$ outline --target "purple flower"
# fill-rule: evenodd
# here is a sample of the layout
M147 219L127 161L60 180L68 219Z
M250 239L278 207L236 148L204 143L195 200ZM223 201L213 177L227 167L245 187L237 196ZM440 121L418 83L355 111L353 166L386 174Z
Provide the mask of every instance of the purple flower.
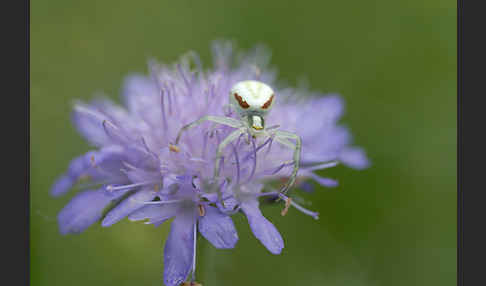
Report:
M275 227L262 213L259 207L260 197L269 197L285 203L284 216L290 206L317 219L317 213L307 210L276 189L276 185L287 180L294 164L291 150L273 137L253 137L243 132L222 150L221 160L217 160L218 146L234 131L233 127L206 122L187 130L174 145L182 127L207 115L233 118L239 120L238 114L229 106L228 93L236 83L248 80L263 82L275 90L276 98L272 110L265 119L268 129L282 130L295 133L302 139L302 149L296 185L308 190L310 179L327 188L338 185L335 180L317 175L315 171L332 167L340 163L356 169L366 168L369 164L363 150L350 145L351 140L349 131L337 123L343 111L343 102L338 95L324 95L281 85L275 79L275 73L268 65L268 53L259 46L249 53L234 55L231 43L218 41L214 46L214 69L204 70L197 55L190 53L173 66L150 63L150 76L132 75L126 79L122 94L123 105L118 105L106 99L98 99L88 104L79 102L75 104L72 118L76 129L93 145L93 150L71 161L68 170L53 185L51 195L60 196L76 186L84 188L82 180L90 180L90 187L76 195L59 213L58 220L61 234L80 233L100 219L102 227L108 227L126 217L133 221L143 220L150 224L158 225L174 217L164 251L164 279L167 286L182 284L191 275L194 282L196 254L196 237L197 231L217 248L233 248L239 239L230 215L243 212L256 238L273 254L280 254L284 246L283 238Z

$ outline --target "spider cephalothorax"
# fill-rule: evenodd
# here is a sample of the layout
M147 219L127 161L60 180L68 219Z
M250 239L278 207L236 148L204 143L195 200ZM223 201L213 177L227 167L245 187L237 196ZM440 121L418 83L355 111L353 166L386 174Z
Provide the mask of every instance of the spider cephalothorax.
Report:
M276 126L269 128L265 128L265 123L264 118L272 108L275 100L275 93L268 85L259 81L249 80L236 83L231 89L229 95L230 106L237 112L240 117L239 119L228 117L207 115L193 122L182 127L177 136L174 145L170 146L173 151L178 152L177 146L183 131L190 129L206 121L210 121L232 127L236 129L227 136L218 146L215 161L214 176L215 180L219 175L219 166L223 151L226 146L237 139L243 134L249 134L253 137L262 136L272 137L276 141L284 146L294 150L293 157L293 161L294 167L288 181L280 191L284 194L294 183L298 172L302 142L300 137L296 134L285 131L278 130ZM295 144L288 140L295 140Z
M264 117L272 108L274 101L274 91L267 85L258 81L249 80L247 81L243 81L236 84L231 89L229 97L230 103L238 113L242 119L246 119L250 127L256 130L264 130Z

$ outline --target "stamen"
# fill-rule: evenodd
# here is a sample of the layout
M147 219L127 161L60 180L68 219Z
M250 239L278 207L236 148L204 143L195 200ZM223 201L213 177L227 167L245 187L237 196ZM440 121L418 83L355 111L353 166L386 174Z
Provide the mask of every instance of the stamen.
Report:
M274 169L269 169L265 170L260 174L267 175L274 175L284 168L285 167L291 166L293 165L293 161L287 161L283 163L276 168Z
M251 173L247 181L248 182L250 182L254 175L256 170L257 159L256 154L256 150L255 139L251 140L253 149L253 164Z
M269 143L271 144L271 141L274 139L270 137L271 138L268 138L265 142L261 144L256 148L256 152L257 152L262 149L265 145ZM247 154L242 161L242 163L246 162L253 154L253 152L251 152Z
M143 201L132 199L131 199L132 201L137 202L138 202L149 205L161 205L166 204L179 203L184 201L186 200L180 199L176 200L158 201Z
M165 108L164 97L164 93L163 89L159 86L160 90L161 106L162 121L164 129L165 130L169 129L168 128L167 120L166 119Z
M222 190L224 186L227 182L228 181L224 180L223 181L220 185L217 191L217 199L221 204L223 207L224 209L225 207L224 200L222 196L223 191Z
M279 193L278 195L280 199L284 200L286 203L286 209L287 207L288 209L287 204L291 205L303 213L312 217L317 220L318 218L319 213L308 210L296 203L292 200L283 194ZM284 212L283 210L282 213ZM286 214L281 214L284 215Z
M168 100L168 107L169 115L172 115L172 94L170 90L168 89L167 85L164 84L164 85L166 92Z
M149 148L144 138L145 137L141 137L142 144L146 150L147 153L151 155L157 160L159 159L157 155L152 151Z
M198 205L199 216L203 217L205 214L205 209L203 205L201 204Z
M267 131L272 129L276 129L280 127L280 125L274 125L266 128Z
M239 160L237 152L237 150L234 144L231 144L233 148L234 158L235 156L236 170L236 184L239 185L240 179L240 167Z
M284 216L286 215L291 204L292 200L292 199L287 197L287 199L285 201L285 206L283 210L281 211L281 215Z
M207 143L209 135L209 131L205 131L207 132L204 132L203 139L203 146L201 154L202 159L203 158L207 157L206 156Z
M106 191L111 192L116 191L125 190L141 186L157 183L156 181L150 181L146 182L132 184L119 186L115 186L111 185L106 186Z
M268 139L270 139L269 146L267 150L266 155L268 155L270 153L272 145L274 139L273 136Z
M215 135L217 139L217 144L218 146L221 142L222 141L220 136L219 131L218 129L214 129L213 132L214 136Z
M175 145L169 144L169 150L176 153L180 152L180 148Z
M304 167L303 165L303 169L305 168L306 171L311 171L320 170L328 168L337 166L340 163L337 161L331 161L324 163L315 165L308 167Z
M179 63L177 66L178 70L181 75L181 76L183 79L183 80L187 87L188 91L188 95L192 95L192 89L190 83L187 78L183 70L182 71L182 67Z
M198 223L194 222L194 227L193 238L194 236L193 243L193 254L192 271L191 284L195 281L196 263L196 253L197 247L196 247L197 229L197 224Z
M220 174L222 169L223 169L224 161L224 156L221 156L220 161L219 168L218 166L217 174Z
M96 167L95 158L93 154L90 158L90 162L92 167L95 168Z
M271 192L267 192L261 193L257 195L258 197L269 196L278 196L279 193L275 191Z
M167 131L168 127L165 111L164 96L164 90L161 85L159 79L155 70L155 64L151 62L150 66L152 79L154 80L159 90L161 101L161 109L162 121L164 129L164 131Z
M121 137L125 137L120 134L118 134L118 136L111 131L115 131L114 130L118 131L119 129L116 125L111 122L107 120L103 120L102 124L104 131L107 135L107 136L116 141L118 141L127 138L119 138Z
M312 217L317 220L318 218L319 213L308 210L298 204L288 197L283 194L276 191L270 191L272 192L267 192L259 194L258 197L269 196L278 196L278 198L284 201L285 201L285 208L282 210L281 215L284 216L286 215L290 206L292 206L303 213Z
M178 96L176 96L175 87L175 83L172 81L168 81L170 88L168 88L168 93L169 91L171 95L174 103L174 106L175 110L179 110L180 105L179 104Z

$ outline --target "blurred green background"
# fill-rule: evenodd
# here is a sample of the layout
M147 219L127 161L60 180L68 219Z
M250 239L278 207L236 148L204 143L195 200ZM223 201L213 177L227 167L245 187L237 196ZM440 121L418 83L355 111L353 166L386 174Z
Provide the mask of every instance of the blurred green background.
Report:
M439 0L309 1L94 1L31 0L31 213L30 219L31 285L50 285L162 285L163 261L163 244L169 229L168 225L157 227L124 221L106 229L96 224L80 235L60 236L55 218L57 213L74 193L57 199L48 196L49 189L54 179L65 170L70 159L88 150L89 146L73 129L69 117L73 99L91 99L95 91L104 91L117 101L124 76L134 72L146 72L149 57L171 63L190 49L200 53L206 65L210 64L210 41L220 38L235 39L241 48L247 49L258 43L265 43L273 52L272 64L279 69L279 78L295 85L300 78L307 78L312 89L339 93L346 99L347 109L342 122L351 127L357 144L365 148L373 164L369 170L357 171L340 166L326 172L341 182L339 188L319 190L307 198L313 201L312 209L320 212L320 220L316 221L291 209L286 217L279 216L281 206L264 208L264 213L277 226L285 240L283 255L273 256L254 238L244 217L239 215L234 218L241 239L234 250L216 250L203 239L199 239L198 278L205 286L228 285L456 285L456 2Z

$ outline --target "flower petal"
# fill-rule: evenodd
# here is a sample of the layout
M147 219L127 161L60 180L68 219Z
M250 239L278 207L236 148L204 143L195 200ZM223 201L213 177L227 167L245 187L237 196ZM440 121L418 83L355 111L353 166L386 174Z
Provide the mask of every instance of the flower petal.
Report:
M53 185L51 189L51 195L58 196L68 192L79 179L84 175L96 177L99 173L99 169L95 168L100 165L105 172L111 170L117 170L120 168L122 155L121 148L115 147L103 148L99 151L90 151L72 160L69 165L68 171L59 178L57 180Z
M255 236L271 253L276 254L280 254L282 249L284 246L283 240L280 234L273 224L264 217L261 212L258 206L259 204L257 200L253 200L247 201L241 204L241 207L247 218L251 228Z
M349 166L349 167L357 169L364 169L370 166L370 162L367 157L363 149L362 148L354 147L348 147L343 150L339 156L339 158L344 164Z
M128 219L132 221L138 221L148 219L150 223L162 222L176 215L176 213L179 208L179 204L174 203L172 204L161 204L147 205L135 211L128 216Z
M123 192L116 193L111 195L107 193L103 188L99 190L95 190L85 191L75 196L58 214L58 222L61 234L76 233L80 233L102 217L103 211L110 203L112 201L123 195Z
M131 213L141 208L146 205L143 203L150 201L155 198L156 194L154 190L143 189L124 200L118 205L109 212L105 217L102 222L102 227L107 227L112 225L116 223Z
M102 125L103 121L108 119L108 117L94 108L89 106L82 103L78 103L74 106L74 110L72 114L72 120L74 125L77 129L79 133L85 137L88 141L96 146L102 146L108 144L110 141L104 130Z
M131 113L137 115L142 118L146 118L146 116L154 117L159 116L156 118L160 119L161 113L159 104L155 104L160 100L160 92L154 81L150 78L140 75L134 75L126 77L122 91L123 100Z
M190 271L192 266L194 251L194 228L195 218L190 211L189 213L179 213L171 224L171 229L167 240L165 244L164 253L164 281L167 286L177 286L184 282Z
M69 191L72 187L77 181L79 176L76 176L75 178L68 175L63 175L57 179L51 188L50 192L52 196L59 196Z
M232 220L229 216L222 213L217 209L209 206L205 208L205 215L200 218L198 227L201 234L217 248L233 248L238 240L238 236Z
M338 186L338 182L336 180L329 178L322 177L312 172L309 172L305 174L307 174L313 179L321 185L327 187L336 187Z

